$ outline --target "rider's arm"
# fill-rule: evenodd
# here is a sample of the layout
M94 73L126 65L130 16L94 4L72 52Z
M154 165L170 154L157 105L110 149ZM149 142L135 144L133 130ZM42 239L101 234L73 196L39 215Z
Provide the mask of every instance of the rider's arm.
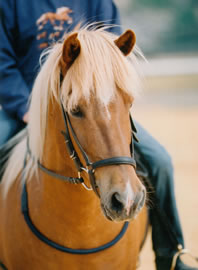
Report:
M17 118L22 119L27 110L27 103L29 95L29 91L27 86L17 65L17 41L19 37L17 34L17 19L15 15L15 9L14 0L8 0L4 1L0 1L0 35L1 39L0 44L0 104L3 106L4 110L8 112Z
M97 21L102 21L107 24L114 25L116 25L116 27L111 28L110 31L115 33L116 34L120 35L121 33L121 26L119 10L118 9L112 0L98 0L97 3L97 8L96 12L97 16Z

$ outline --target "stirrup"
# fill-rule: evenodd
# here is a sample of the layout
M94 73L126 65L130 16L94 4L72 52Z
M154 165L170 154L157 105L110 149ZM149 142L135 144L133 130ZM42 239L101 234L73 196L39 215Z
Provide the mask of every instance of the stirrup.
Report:
M176 266L177 260L181 255L186 254L187 254L198 263L198 257L195 256L189 253L191 252L187 249L183 248L181 244L178 245L178 250L173 257L171 266L170 270L174 270Z

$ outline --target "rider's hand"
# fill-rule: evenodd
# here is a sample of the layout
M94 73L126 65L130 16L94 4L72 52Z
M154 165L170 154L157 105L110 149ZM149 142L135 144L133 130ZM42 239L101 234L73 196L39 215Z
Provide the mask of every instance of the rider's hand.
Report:
M27 124L29 120L29 113L27 111L23 117L23 122Z

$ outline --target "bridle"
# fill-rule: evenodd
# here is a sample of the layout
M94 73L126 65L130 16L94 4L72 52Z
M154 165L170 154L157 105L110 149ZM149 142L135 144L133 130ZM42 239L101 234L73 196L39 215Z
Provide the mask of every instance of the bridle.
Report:
M102 167L106 166L119 165L130 165L136 168L136 162L134 156L134 148L133 137L137 142L138 140L136 136L137 130L130 114L131 129L132 133L131 146L130 144L131 150L131 157L122 156L118 156L105 159L99 160L95 162L91 162L87 154L84 150L79 141L72 126L69 116L68 112L64 108L61 98L60 99L61 109L64 121L65 126L65 130L60 132L65 138L66 147L70 157L73 161L77 170L78 176L77 178L71 177L67 177L58 174L50 170L45 167L39 162L38 163L39 168L46 173L52 176L71 183L78 184L82 184L86 190L92 190L96 193L98 197L100 197L96 183L94 174L96 169ZM88 187L85 183L83 178L81 174L82 171L86 172L89 176L91 187ZM86 165L85 168L83 165L74 146L72 142L72 138L78 147ZM62 83L63 77L61 74L60 79L60 86Z
M66 147L70 157L73 161L77 170L78 176L77 178L73 177L69 177L58 174L42 165L39 161L37 166L44 172L52 176L61 180L69 182L75 184L82 184L85 189L89 191L93 189L99 198L99 193L97 187L94 174L96 169L100 167L115 165L130 165L136 168L136 162L134 156L134 146L133 139L138 141L136 134L137 130L131 116L130 117L132 135L131 146L130 144L131 152L131 157L121 156L113 157L101 160L95 162L91 162L87 154L84 150L79 141L71 124L70 119L68 113L64 109L62 102L61 103L61 109L64 121L65 126L65 130L60 132L65 138ZM73 139L78 147L81 153L87 167L84 167L75 149L71 138L72 134ZM83 178L81 175L82 171L86 172L89 176L91 187L88 187L85 183ZM28 151L30 155L31 153L30 148L28 144ZM71 130L71 135L70 136L70 132Z
M134 148L133 139L131 139L131 157L121 156L113 157L93 162L90 161L87 154L84 150L79 141L72 127L68 113L64 109L61 99L60 100L61 108L65 126L65 130L61 132L65 139L67 149L71 159L72 159L75 164L78 174L77 178L61 175L45 167L38 161L38 167L44 172L51 176L59 179L65 181L75 184L81 184L88 190L94 190L98 197L99 195L100 197L97 187L94 174L96 169L101 167L115 165L130 165L136 168L136 163L134 157ZM129 222L125 222L120 232L114 239L107 243L101 246L89 249L75 249L63 246L51 240L43 234L37 228L34 224L29 214L28 195L26 182L26 178L25 169L22 172L22 181L23 185L21 197L21 211L24 217L26 223L29 228L36 237L46 244L60 251L73 254L79 254L83 255L90 254L102 251L111 247L117 243L124 235L128 227ZM28 134L27 136L27 149L26 154L24 160L24 168L26 167L27 157L33 158L29 145ZM81 153L85 163L87 167L84 167L78 155L72 142L72 138L74 140ZM82 176L81 175L82 171L85 171L89 176L91 188L86 185ZM136 141L138 141L135 133L137 132L133 121L131 115L130 117L132 136ZM60 81L62 83L62 75Z
M131 142L131 148L132 146L131 152L132 156L131 157L121 156L113 157L96 161L97 162L91 162L86 152L85 152L78 139L71 124L70 119L68 114L64 109L62 102L61 103L61 108L64 120L65 126L65 131L61 132L64 136L67 148L69 154L71 159L74 161L76 168L78 172L78 176L79 180L87 190L91 190L93 189L97 195L98 196L100 195L99 194L96 183L94 174L96 169L101 167L115 165L130 165L134 167L135 168L136 167L136 163L134 157L134 151L133 142ZM83 158L86 165L86 167L84 167L74 147L69 131L70 131L74 141L78 147L81 153ZM85 171L89 176L91 187L91 188L87 187L87 186L84 182L83 178L81 176L81 171ZM137 132L136 131L135 126L131 117L130 116L131 125L133 133ZM136 138L136 136L133 137Z

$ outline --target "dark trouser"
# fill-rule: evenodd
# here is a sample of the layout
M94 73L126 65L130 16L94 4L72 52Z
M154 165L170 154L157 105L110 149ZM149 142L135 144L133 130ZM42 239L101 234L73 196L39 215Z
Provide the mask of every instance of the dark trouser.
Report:
M6 112L1 108L0 109L0 146L7 142L8 140L18 132L25 126L23 122L14 118L13 118Z
M135 143L135 150L139 153L140 157L145 164L145 166L148 170L149 178L156 192L156 195L158 199L158 204L159 208L163 210L167 217L176 236L178 242L184 247L184 242L180 222L176 205L175 193L174 192L173 169L171 159L169 155L163 147L136 122L137 134L140 143ZM172 243L165 228L154 210L152 210L152 201L151 204L150 219L152 227L152 232L153 248L157 259L161 257L172 257L176 250L175 246Z

